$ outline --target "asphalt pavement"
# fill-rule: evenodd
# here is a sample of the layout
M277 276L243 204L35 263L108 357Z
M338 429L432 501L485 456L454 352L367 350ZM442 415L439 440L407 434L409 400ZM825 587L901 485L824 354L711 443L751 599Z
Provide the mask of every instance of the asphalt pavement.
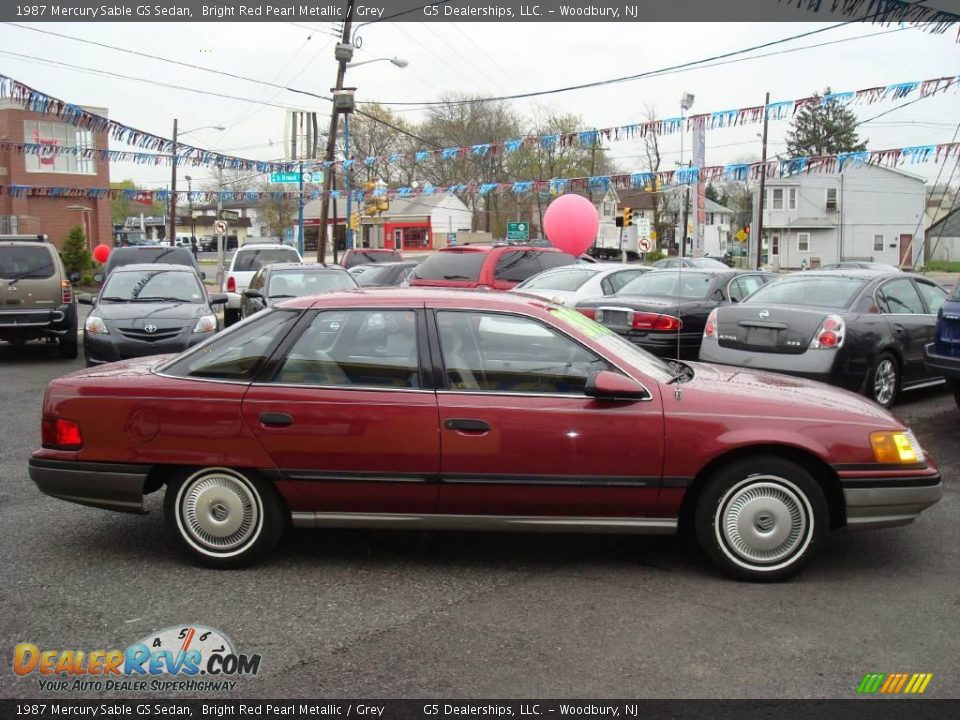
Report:
M77 506L41 495L27 476L27 458L37 443L44 383L84 362L58 360L56 347L30 343L18 354L0 343L0 558L0 648L9 659L0 665L0 697L150 697L163 693L46 693L38 690L36 675L21 679L12 672L13 645L29 641L44 649L120 649L162 628L198 623L222 630L241 652L262 655L260 674L243 679L222 697L423 697L852 698L865 672L933 672L926 697L960 697L960 500L958 490L960 412L943 390L908 394L896 410L939 464L947 485L944 499L909 527L859 534L835 533L804 575L784 585L742 584L720 577L692 546L678 538L418 532L294 531L264 565L239 571L211 571L184 562L162 524L160 494L149 497L149 516L131 516Z

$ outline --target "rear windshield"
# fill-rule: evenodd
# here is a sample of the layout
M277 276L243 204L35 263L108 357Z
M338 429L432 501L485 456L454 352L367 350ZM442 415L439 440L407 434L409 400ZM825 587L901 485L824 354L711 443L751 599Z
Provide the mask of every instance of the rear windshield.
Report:
M301 262L296 250L292 248L245 248L238 251L234 259L233 272L250 272L258 270L267 265L276 263Z
M196 263L192 253L184 248L176 248L156 246L152 247L142 247L116 248L111 251L106 265L109 270L131 264L159 263L190 266L195 267Z
M518 289L532 289L566 291L576 291L592 277L597 273L587 270L558 270L551 272L545 272L531 278L520 285Z
M459 252L453 251L445 251L433 254L417 267L410 277L418 279L435 280L477 281L482 267L489 253L474 251Z
M707 298L714 278L713 274L684 271L653 271L636 278L625 285L617 294L622 295L630 295L661 296L672 298L701 299Z
M348 257L346 263L347 267L352 267L356 265L374 263L379 263L396 261L401 259L399 252L395 251L370 252L366 251L352 251Z
M23 279L43 279L51 277L54 273L55 266L49 250L45 246L30 247L8 246L0 248L0 277L6 280Z
M353 277L345 270L285 270L277 272L273 272L270 277L268 295L275 298L286 297L295 297L340 290L356 288L357 284Z
M782 278L760 288L743 301L749 304L786 304L790 305L838 308L847 308L867 281L859 278L808 276L799 275Z

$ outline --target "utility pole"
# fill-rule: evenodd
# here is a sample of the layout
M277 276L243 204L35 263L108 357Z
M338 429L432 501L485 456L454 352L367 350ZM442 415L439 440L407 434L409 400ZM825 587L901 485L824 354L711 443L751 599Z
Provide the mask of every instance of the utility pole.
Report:
M322 197L318 247L318 262L325 262L327 234L327 222L329 215L329 206L333 172L332 163L335 155L339 113L334 106L331 111L331 119L326 148L325 159L329 164L324 176L323 193ZM347 0L346 15L344 21L340 45L350 46L350 38L354 0ZM343 89L346 67L352 56L352 45L349 53L338 54L339 60L335 88L338 91Z
M350 250L353 246L352 211L352 188L350 168L347 166L344 167L344 189L346 193L346 234L345 249ZM348 160L350 156L349 121L350 113L346 113L344 119L344 158ZM334 261L336 264L336 243L334 243Z
M217 232L217 269L216 274L217 280L218 292L224 292L224 280L225 250L226 238L223 233ZM215 222L222 219L223 191L224 189L222 167L218 165L217 169L218 175L217 209L216 213Z
M171 182L169 209L169 223L168 242L172 248L175 244L176 210L177 198L176 190L177 184L177 158L178 120L174 119L173 125L172 142L172 159Z
M764 111L764 119L762 135L762 141L761 174L759 190L758 215L755 228L752 233L755 237L756 245L756 268L759 270L762 264L762 239L765 192L766 163L767 153L768 120L767 107L769 104L770 94L768 91L765 96Z
M299 162L298 178L299 186L298 209L298 225L297 248L302 258L304 250L304 201L303 160Z

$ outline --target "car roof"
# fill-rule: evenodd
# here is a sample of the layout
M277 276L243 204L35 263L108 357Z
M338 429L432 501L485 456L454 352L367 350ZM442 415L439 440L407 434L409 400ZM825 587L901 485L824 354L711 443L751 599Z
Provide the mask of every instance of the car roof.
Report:
M348 253L388 253L392 254L395 253L399 253L399 251L395 249L385 248L351 248L346 251Z
M307 263L290 262L286 263L274 263L264 266L264 270L271 272L294 269L301 270L319 270L341 272L347 272L347 270L338 264L324 263Z
M444 247L439 249L438 252L491 252L498 249L503 249L507 251L512 251L523 250L533 252L564 252L555 247L501 244L477 243L475 244L470 244Z
M255 243L241 245L236 252L240 252L246 249L257 250L277 248L286 248L296 250L293 246L275 242L253 242Z
M172 270L195 273L195 269L191 266L174 263L133 263L118 267L112 272L124 272L154 270Z
M513 311L528 311L531 306L544 307L546 302L542 299L528 298L512 293L493 293L485 290L406 287L372 288L363 287L356 289L342 290L319 295L299 297L283 301L277 307L298 309L332 307L382 308L387 307L408 308L412 306L422 306L427 303L447 306L486 310Z
M365 263L356 265L350 270L357 268L387 268L401 266L414 266L420 264L421 259L406 259L408 260L391 261L379 263ZM337 267L343 267L338 265Z
M813 270L790 273L783 277L824 277L828 278L847 277L865 280L871 280L886 277L909 277L914 275L909 273L905 273L898 271L889 271L885 272L871 269L853 268L844 268L846 269L829 270Z

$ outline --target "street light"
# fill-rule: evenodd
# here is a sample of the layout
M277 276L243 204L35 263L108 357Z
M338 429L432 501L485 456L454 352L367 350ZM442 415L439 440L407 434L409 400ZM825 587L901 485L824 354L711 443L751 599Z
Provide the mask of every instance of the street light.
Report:
M683 154L684 146L683 141L686 130L684 126L684 111L689 110L693 105L695 96L689 92L684 92L681 97L681 136L680 159L680 165L683 166ZM683 258L685 251L688 219L689 191L689 183L687 183L684 197L683 218L683 224L681 230L681 236L679 252L679 257Z
M176 210L177 156L178 134L178 120L174 119L172 139L171 157L172 161L171 182L169 212L169 233L168 240L172 247L175 242ZM180 134L185 135L207 129L212 129L218 131L222 131L226 129L223 125L207 125L194 128Z
M407 67L410 63L405 59L395 57L393 58L377 58L354 63L349 63L345 66L351 69L368 64L381 61L387 61L402 69Z

